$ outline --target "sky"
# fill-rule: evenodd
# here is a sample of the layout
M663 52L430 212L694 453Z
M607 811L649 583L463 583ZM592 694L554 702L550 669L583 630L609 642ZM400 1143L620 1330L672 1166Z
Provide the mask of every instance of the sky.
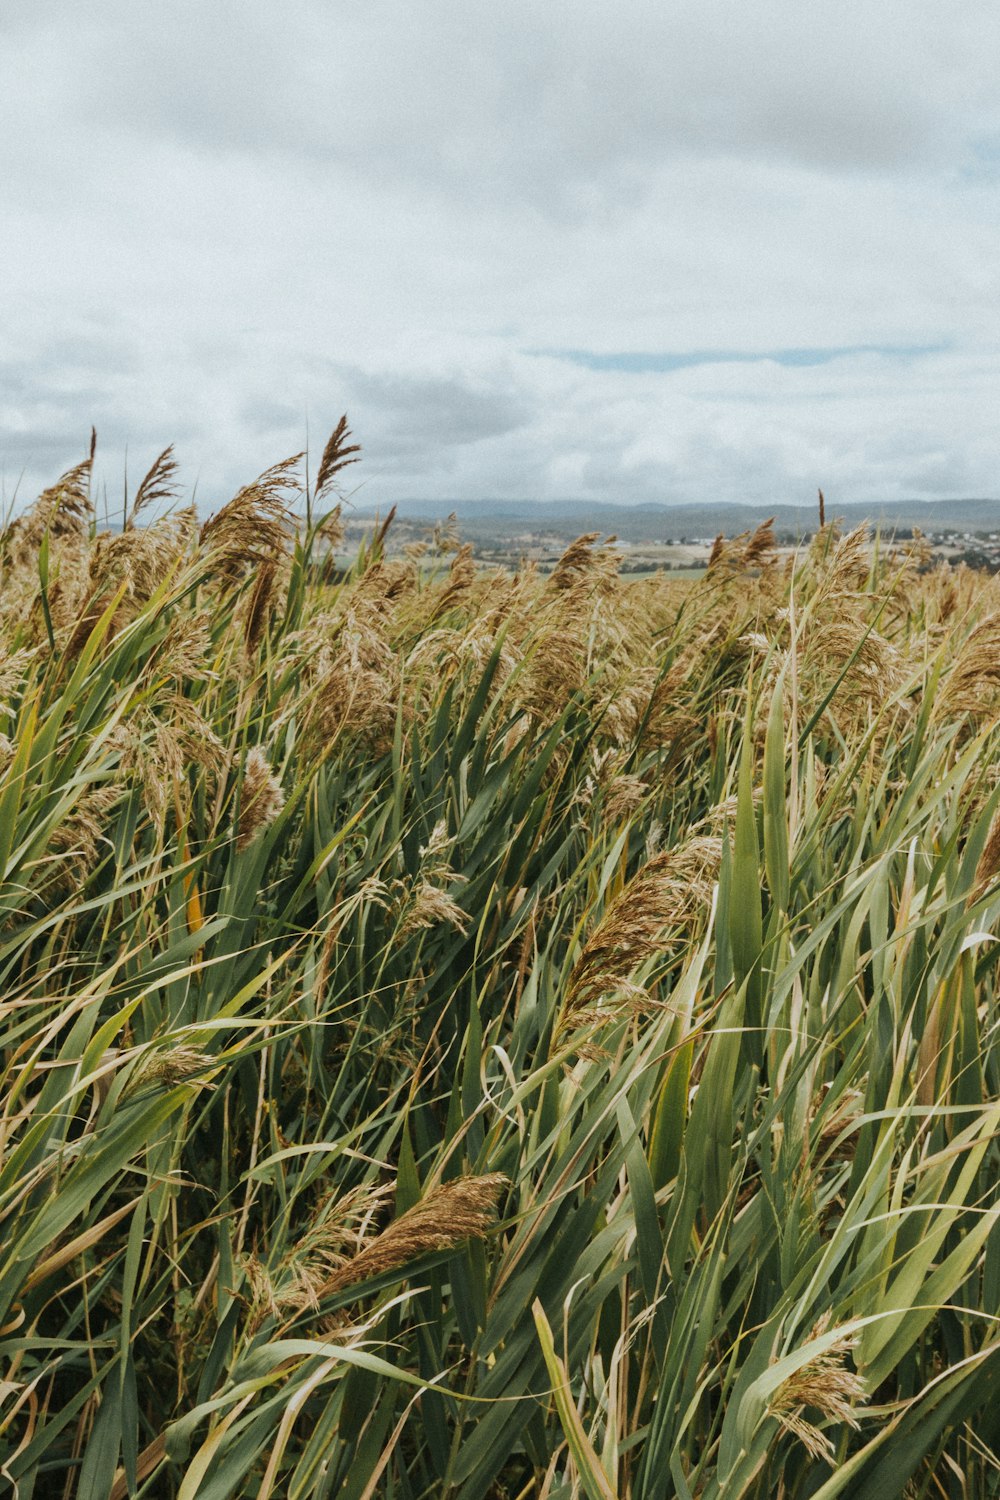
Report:
M170 441L201 509L212 509L267 465L307 446L314 452L345 410L365 457L351 474L359 505L410 497L810 503L820 485L833 502L1000 495L1000 90L1000 9L994 0L845 0L823 7L782 0L179 0L153 7L115 0L0 0L0 484L6 504L24 502L86 452L91 423L98 429L98 481L112 504Z

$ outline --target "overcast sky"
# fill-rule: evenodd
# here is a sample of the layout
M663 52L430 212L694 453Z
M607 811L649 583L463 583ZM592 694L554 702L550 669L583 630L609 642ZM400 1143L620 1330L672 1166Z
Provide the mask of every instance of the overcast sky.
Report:
M837 501L1000 494L1000 90L1000 9L995 0L841 0L825 7L784 0L166 0L0 0L0 455L4 492L29 496L84 453L92 421L98 432L102 479L116 498L126 449L134 476L171 440L206 510L266 465L324 437L344 409L365 449L360 500L382 503L408 496L811 501L819 484Z

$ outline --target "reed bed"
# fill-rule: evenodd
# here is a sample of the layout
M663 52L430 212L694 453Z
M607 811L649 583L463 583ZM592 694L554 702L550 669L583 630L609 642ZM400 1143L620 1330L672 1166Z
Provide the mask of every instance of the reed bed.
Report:
M335 569L340 474L360 455L342 421L308 490L301 458L275 465L204 522L176 507L173 453L161 454L113 534L98 530L90 497L91 454L5 529L0 554L0 1479L17 1498L445 1500L828 1500L1000 1495L1000 1040L996 999L1000 869L1000 588L966 571L926 573L919 545L887 551L827 524L796 558L780 562L769 529L717 544L704 580L623 582L612 545L580 537L551 575L487 573L445 532L422 560L389 558L382 524L346 573Z

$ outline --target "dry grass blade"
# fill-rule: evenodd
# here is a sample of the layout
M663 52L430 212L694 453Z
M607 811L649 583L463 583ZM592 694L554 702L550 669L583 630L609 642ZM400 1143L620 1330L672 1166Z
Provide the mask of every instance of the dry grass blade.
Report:
M165 1457L166 1449L166 1440L164 1434L159 1434L138 1456L136 1464L136 1480L140 1484L159 1467ZM108 1500L128 1500L129 1486L124 1471L116 1471L115 1481L109 1493Z

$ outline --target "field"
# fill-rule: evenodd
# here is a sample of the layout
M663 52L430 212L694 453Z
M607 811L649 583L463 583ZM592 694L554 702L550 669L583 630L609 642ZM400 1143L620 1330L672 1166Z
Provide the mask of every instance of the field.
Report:
M203 524L171 503L176 474L168 449L129 503L119 532L98 533L88 492L92 454L3 532L0 673L0 1481L18 1498L445 1500L869 1500L1000 1496L1000 1096L996 928L1000 907L1000 585L962 569L926 571L920 546L879 558L864 532L825 526L800 554L778 559L767 527L719 545L699 579L625 578L597 535L574 541L551 573L484 571L448 536L434 558L389 560L382 527L338 573L338 484L357 453L341 423L308 490L298 461L276 465Z

